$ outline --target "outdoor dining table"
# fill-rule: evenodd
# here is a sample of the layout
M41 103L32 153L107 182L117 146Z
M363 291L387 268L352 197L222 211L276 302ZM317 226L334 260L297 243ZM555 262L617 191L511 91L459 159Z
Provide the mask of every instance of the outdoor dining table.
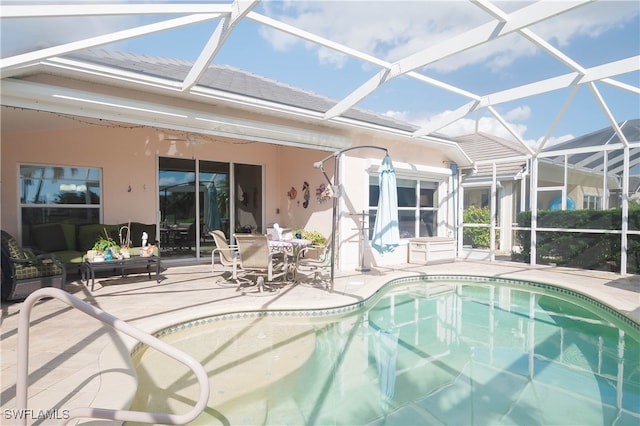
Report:
M295 239L273 240L269 240L269 247L272 253L283 253L285 271L289 266L289 257L292 257L294 261L291 266L294 270L297 266L296 263L297 255L300 249L307 247L312 245L312 241L304 239L293 238Z

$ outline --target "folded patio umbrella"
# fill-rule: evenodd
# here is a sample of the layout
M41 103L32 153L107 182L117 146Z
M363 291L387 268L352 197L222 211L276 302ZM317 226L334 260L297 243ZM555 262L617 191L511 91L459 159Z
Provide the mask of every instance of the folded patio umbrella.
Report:
M212 181L208 186L208 203L206 206L206 227L208 231L216 230L220 230L221 228L220 216L218 207L218 203L217 188L216 190L215 185Z
M387 154L383 160L379 172L379 195L378 208L373 230L372 247L382 254L393 251L399 244L398 214L397 209L397 194L395 170L394 170L390 156Z

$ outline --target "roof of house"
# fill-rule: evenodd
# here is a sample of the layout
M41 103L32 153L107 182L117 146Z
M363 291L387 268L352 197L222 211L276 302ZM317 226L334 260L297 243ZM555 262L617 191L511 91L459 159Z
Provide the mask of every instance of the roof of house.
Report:
M257 100L323 113L336 105L337 101L317 94L226 65L210 64L197 83L199 87L225 92ZM151 76L180 83L184 81L194 65L192 61L146 55L135 54L102 49L88 49L67 54L65 58ZM351 108L341 116L354 120L408 132L415 132L419 127L403 121L359 108Z
M552 152L570 150L578 151L583 148L592 147L596 148L604 146L610 146L622 143L615 129L610 126L565 142L559 143L545 148L542 152ZM576 167L599 172L604 172L604 152L599 152L573 152L568 155L568 163ZM618 123L618 126L629 144L640 142L640 119L633 119ZM623 148L607 150L607 172L621 175L623 170ZM632 148L630 152L630 168L640 163L640 149ZM560 164L564 164L564 154L556 157L549 157L550 161Z
M452 138L474 162L480 162L486 160L490 160L523 156L528 154L525 148L520 144L495 136L483 133L476 133ZM512 162L496 164L496 173L499 180L513 180L518 173L522 171L525 161L515 160ZM474 181L491 179L493 172L493 166L490 164L477 165L477 171L472 175L466 177L464 181Z

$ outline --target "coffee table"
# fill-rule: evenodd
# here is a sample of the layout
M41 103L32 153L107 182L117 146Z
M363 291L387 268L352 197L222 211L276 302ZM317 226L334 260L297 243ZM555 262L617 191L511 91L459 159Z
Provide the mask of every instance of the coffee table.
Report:
M82 281L86 280L87 286L90 278L91 280L91 291L94 291L95 279L95 271L119 270L123 278L127 269L131 269L135 267L145 266L150 280L151 278L151 265L155 263L156 269L156 281L160 282L159 274L161 267L161 260L159 256L152 255L154 256L132 256L126 259L116 259L108 261L92 262L86 260L81 266L81 271Z

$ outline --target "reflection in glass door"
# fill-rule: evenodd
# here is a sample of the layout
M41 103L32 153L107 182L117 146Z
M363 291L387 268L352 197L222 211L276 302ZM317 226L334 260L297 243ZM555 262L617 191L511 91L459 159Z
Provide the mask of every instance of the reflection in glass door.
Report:
M164 258L209 258L214 247L213 239L208 232L215 230L222 230L230 241L234 232L253 232L262 233L263 224L262 167L260 166L210 161L160 157L159 165L160 252Z
M262 226L262 219L263 215L262 210L262 166L239 164L234 164L234 170L235 206L234 205L235 217L235 232L240 233L263 233Z
M200 161L198 177L199 185L205 190L200 193L199 207L200 227L201 232L200 237L200 252L201 256L209 256L214 247L213 237L208 233L215 230L221 230L228 239L230 236L230 187L229 172L230 166L228 163L205 161Z
M197 245L197 228L196 205L197 201L196 190L195 160L172 158L159 158L159 199L160 221L160 249L162 257L192 257L196 255Z

